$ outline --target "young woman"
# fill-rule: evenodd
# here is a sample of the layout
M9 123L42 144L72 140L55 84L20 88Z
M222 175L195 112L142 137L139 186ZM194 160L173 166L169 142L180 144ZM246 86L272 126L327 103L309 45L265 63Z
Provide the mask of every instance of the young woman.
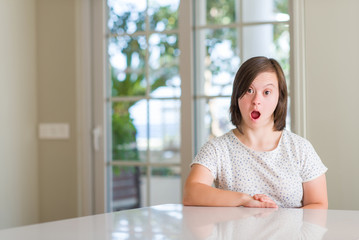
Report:
M211 140L204 145L191 164L191 171L185 184L183 205L212 206L242 206L247 207L324 208L328 207L326 180L325 173L327 169L323 164L311 144L305 139L284 129L286 124L287 100L287 88L284 74L279 64L276 60L263 57L254 57L243 63L236 74L234 81L230 107L231 121L236 128L220 137Z

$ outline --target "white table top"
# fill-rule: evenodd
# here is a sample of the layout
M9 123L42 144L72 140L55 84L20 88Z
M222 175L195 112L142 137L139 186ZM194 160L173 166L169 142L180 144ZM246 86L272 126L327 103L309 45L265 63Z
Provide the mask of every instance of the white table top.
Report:
M359 211L325 210L279 209L270 209L222 207L184 207L179 204L163 205L84 217L1 230L0 231L0 239L52 240L57 239L65 240L92 239L180 239L236 239L350 239L359 240Z

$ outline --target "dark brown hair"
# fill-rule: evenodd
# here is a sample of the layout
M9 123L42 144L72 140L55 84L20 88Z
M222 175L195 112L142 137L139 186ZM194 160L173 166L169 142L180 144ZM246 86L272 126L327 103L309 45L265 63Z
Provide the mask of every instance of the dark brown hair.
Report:
M260 73L267 72L275 72L278 80L279 96L277 107L274 112L274 130L280 131L284 129L286 125L287 103L287 87L285 77L282 69L279 63L275 59L264 57L253 57L244 62L236 73L235 78L233 84L233 90L231 98L230 112L232 125L235 125L240 132L243 133L240 126L242 119L238 103L238 99L243 97L249 88L253 81Z

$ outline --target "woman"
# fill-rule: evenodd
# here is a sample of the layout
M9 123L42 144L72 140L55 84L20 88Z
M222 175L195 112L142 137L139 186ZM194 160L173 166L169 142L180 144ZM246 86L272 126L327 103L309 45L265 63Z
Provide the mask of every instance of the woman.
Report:
M220 137L211 140L203 146L191 165L191 171L185 184L183 205L216 206L240 206L249 207L324 208L328 207L327 193L325 173L327 169L323 164L309 141L295 134L285 130L287 106L287 87L282 68L276 60L263 57L254 57L243 63L236 74L234 81L230 107L231 121L236 128Z

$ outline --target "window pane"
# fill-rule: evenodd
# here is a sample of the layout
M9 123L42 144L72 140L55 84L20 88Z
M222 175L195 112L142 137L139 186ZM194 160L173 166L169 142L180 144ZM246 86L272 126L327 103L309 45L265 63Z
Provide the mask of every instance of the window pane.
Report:
M261 24L263 25L252 26L248 26L243 28L243 32L244 38L243 42L244 46L243 52L244 56L244 60L254 56L265 56L274 58L280 62L287 76L289 76L289 59L290 43L289 26L286 24Z
M147 104L146 100L142 100L137 102L131 101L121 102L117 102L112 104L112 160L140 161L146 161L147 139Z
M150 28L151 30L160 31L176 29L178 28L178 16L179 0L170 0L172 1L164 0L150 0L149 3L149 8L148 10L150 22Z
M181 203L181 186L180 167L154 167L151 169L150 190L151 190L150 195L150 204L151 206L155 205L173 203Z
M130 0L108 0L107 3L108 3L109 11L108 27L111 33L123 34L124 33L131 34L138 31L145 31L145 15L146 9L147 3L146 5L146 0L138 0L134 1Z
M141 180L146 177L146 169L145 167L113 166L112 169L112 211L117 211L121 210L141 207L146 205L146 197L145 190L146 186L144 181Z
M151 162L172 163L180 163L180 106L181 108L180 100L150 100L150 104L149 108L150 114L150 158Z
M244 40L243 39L244 48L243 46L244 61L254 56L269 56L274 57L274 53L273 34L273 25L269 24L264 24L262 25L252 26L248 26L243 28L243 32Z
M196 137L196 153L202 145L211 138L220 136L224 134L235 127L230 122L229 106L230 108L230 96L225 98L200 99L195 102L196 120L196 127L195 131Z
M145 95L146 91L145 71L144 70L145 63L146 41L144 36L133 37L127 36L112 38L109 41L108 51L109 57L109 61L111 65L112 96L132 96Z
M289 21L288 6L288 0L243 0L243 22L250 22L271 21Z
M281 67L282 67L285 74L287 81L288 87L289 89L289 83L290 83L289 79L290 75L290 64L289 60L290 52L290 38L289 25L287 24L275 24L274 27L273 41L275 50L275 55L276 59L280 62Z
M208 95L212 96L223 95L230 95L232 90L232 85L235 74L240 64L238 33L236 29L230 28L223 28L225 29L209 30L203 30L199 31L198 36L196 52L196 61L197 65L196 72L196 91L197 95Z
M236 21L236 10L238 7L238 1L233 0L221 1L199 0L195 0L196 15L195 20L197 27L198 25L215 24L228 24L232 23Z
M149 61L150 71L151 97L179 97L181 93L180 86L181 83L179 75L179 59L178 38L177 34L168 35L164 34L151 34L149 41Z

